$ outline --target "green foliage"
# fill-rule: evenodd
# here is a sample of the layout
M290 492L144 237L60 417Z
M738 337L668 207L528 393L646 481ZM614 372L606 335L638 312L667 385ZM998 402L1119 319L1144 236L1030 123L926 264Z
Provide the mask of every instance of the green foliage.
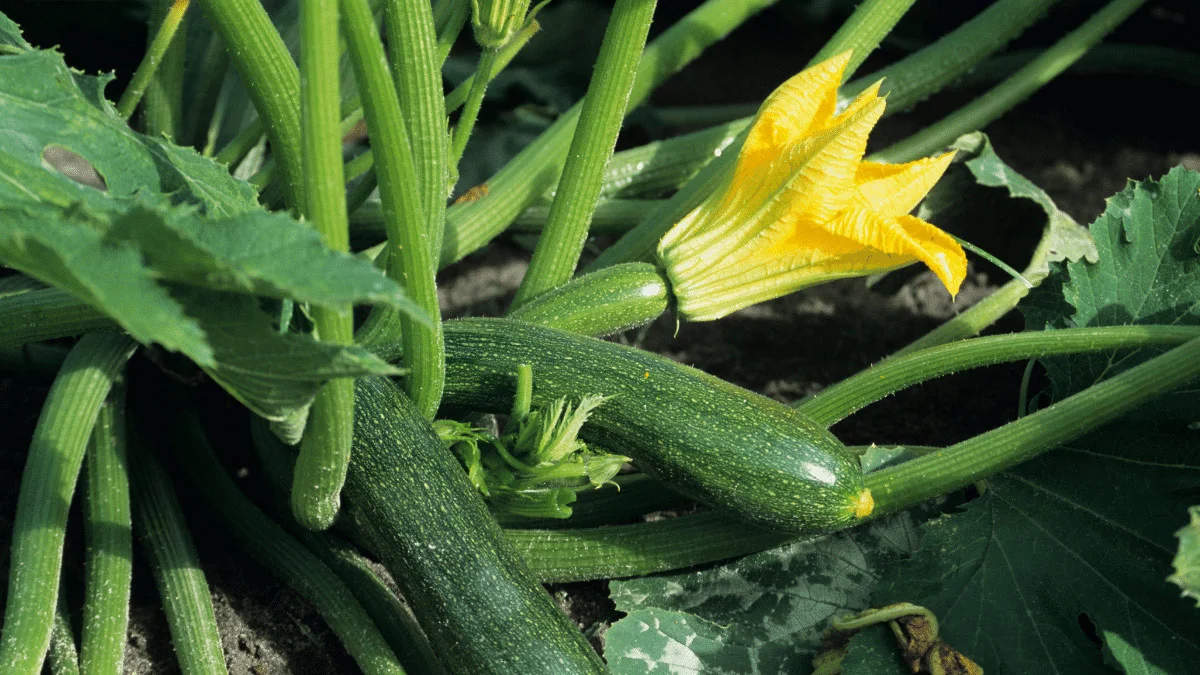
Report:
M1107 663L1137 673L1186 672L1200 655L1200 617L1165 581L1177 519L1200 480L1200 461L1187 423L1196 419L1194 396L1181 392L1085 437L1050 455L988 480L986 494L957 513L926 525L922 549L891 578L872 602L909 601L931 608L939 617L943 638L991 672L1096 673ZM1047 281L1031 295L1025 311L1031 328L1110 325L1130 323L1195 324L1200 318L1195 308L1200 291L1200 256L1193 247L1200 230L1200 174L1177 168L1161 180L1135 184L1111 199L1105 214L1090 227L1100 255L1098 263L1074 262L1054 267ZM1154 349L1129 353L1063 357L1045 360L1053 400L1058 400L1152 357ZM1084 628L1094 624L1098 645Z
M618 610L629 613L606 633L605 654L615 674L626 675L654 672L657 666L687 665L679 672L750 673L807 673L822 632L831 617L868 607L871 591L898 556L911 553L917 545L917 533L912 516L905 514L850 531L785 546L711 569L612 582L609 589Z
M841 666L843 675L906 675L910 672L901 658L894 635L886 625L877 624L867 628L852 637L849 643L847 652Z
M1195 599L1200 606L1200 507L1192 506L1189 510L1189 523L1175 533L1179 541L1178 550L1172 564L1175 572L1168 579L1183 589L1183 595Z

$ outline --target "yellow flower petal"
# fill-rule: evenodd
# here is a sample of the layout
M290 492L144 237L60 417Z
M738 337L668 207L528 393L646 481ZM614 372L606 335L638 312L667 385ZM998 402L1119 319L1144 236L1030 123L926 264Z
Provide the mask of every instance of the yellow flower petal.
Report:
M887 216L865 209L849 208L828 225L828 233L859 243L863 248L859 253L842 259L848 272L860 264L859 273L872 273L894 268L916 261L923 262L940 280L952 296L956 295L966 275L967 263L964 251L953 238L931 224L911 215Z
M945 172L955 155L954 151L935 157L922 159L905 164L886 164L864 161L859 166L857 175L858 191L855 201L859 206L887 215L901 215L909 213L919 203Z

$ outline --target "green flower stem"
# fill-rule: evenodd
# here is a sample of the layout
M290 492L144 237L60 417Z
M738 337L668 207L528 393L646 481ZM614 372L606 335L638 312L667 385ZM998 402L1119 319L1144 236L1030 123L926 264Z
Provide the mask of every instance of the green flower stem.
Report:
M736 137L750 123L748 118L652 143L615 153L606 170L601 195L607 197L642 197L657 196L673 192L686 183L706 164L723 154Z
M438 56L440 63L444 63L466 23L470 14L470 0L437 0L433 6L433 10L437 39Z
M523 305L509 314L510 318L596 337L604 336L649 323L665 312L669 304L668 282L657 268L647 263L626 263L581 276Z
M628 106L637 64L642 53L656 5L656 0L617 0L602 43L589 89L583 100L579 119L547 221L512 306L516 308L569 281L574 273L585 242L590 219L600 195L605 169L613 153L617 137Z
M1175 346L1200 336L1200 326L1129 326L1082 328L1026 332L967 340L893 357L825 389L817 395L796 405L796 409L823 425L832 425L853 413L893 393L928 380L963 370L1002 363L1057 355L1159 346Z
M522 556L532 573L544 583L578 581L636 576L679 569L749 554L775 547L792 540L793 536L757 528L722 512L706 511L691 515L639 524L591 528L543 530L505 530L505 537Z
M1070 74L1103 75L1125 75L1143 77L1169 78L1188 86L1200 86L1200 55L1193 51L1153 45L1102 43L1094 46L1069 69ZM1003 80L1036 58L1042 50L1026 49L1007 53L984 62L954 84L955 88L969 89Z
M327 532L311 532L285 520L283 526L337 575L367 612L395 654L406 668L419 673L443 673L443 668L412 612L377 574L370 561L342 539ZM273 435L266 424L256 422L251 426L255 450L264 470L263 474L271 497L269 506L277 517L287 513L289 478L293 474L294 454Z
M80 675L80 669L74 634L66 601L65 593L60 591L56 604L50 643L47 655L47 663L51 675Z
M849 101L879 79L884 79L880 94L887 96L887 108L894 112L905 110L952 84L991 54L996 53L1052 8L1059 0L998 0L974 17L928 46L868 76L849 83L841 90L840 97Z
M338 0L300 0L301 48L301 120L305 205L305 218L318 230L329 249L345 252L350 249L344 186L340 117L338 25ZM326 529L332 524L340 508L340 493L346 477L353 434L354 385L351 378L339 378L326 383L315 397L302 441L294 475L291 501L294 518L305 527L315 530ZM313 307L311 311L317 334L322 342L347 345L353 344L353 315L349 306L338 308Z
M619 236L630 230L650 211L658 207L663 200L623 199L601 199L597 204L590 223L588 232L589 236ZM536 205L529 208L516 218L510 228L513 233L540 233L544 228L549 212L549 205Z
M1200 339L1193 339L1179 347L1023 418L945 449L868 475L866 483L876 502L875 516L882 516L907 508L928 499L966 486L978 480L1009 468L1077 438L1110 422L1131 410L1200 376Z
M187 44L187 31L185 27L182 31L178 31L165 53L146 90L142 116L144 133L156 137L165 136L174 139L181 139L182 131L184 67ZM151 26L159 27L156 36L161 35L167 22L174 20L174 14L179 4L187 5L189 0L158 0L153 7ZM181 15L177 22L180 27L184 26L186 16ZM147 51L156 49L152 42Z
M397 674L405 672L369 616L350 591L329 568L246 498L225 472L206 441L203 430L194 412L190 411L175 423L174 445L178 451L173 454L209 507L209 513L239 542L249 555L313 604L366 675Z
M136 348L136 343L122 334L103 332L83 336L68 357L47 396L31 442L22 477L13 527L9 580L3 631L0 635L0 668L8 675L39 675L49 646L59 588L67 516L90 435L102 405L121 369Z
M435 55L437 39L431 5L428 0L384 0L386 34L388 39L391 70L399 100L401 114L406 126L427 238L426 245L431 252L440 251L445 219L446 203L450 188L449 181L445 96L441 76L441 62ZM431 256L430 261L431 270L437 270Z
M446 232L440 259L443 266L451 264L482 247L507 228L518 215L556 183L567 154L581 108L578 104L558 118L551 126L487 181L490 195L477 201L451 207L447 215ZM708 46L718 41L757 12L773 4L777 0L708 0L649 43L643 54L627 107L632 108L642 103L656 86L696 58Z
M485 47L481 52L474 76L460 115L452 136L451 160L456 166L460 162L473 129L488 85L498 71L499 50Z
M0 346L13 346L55 338L73 336L95 329L115 327L115 323L112 319L78 300L64 291L52 288L32 291L0 298L0 316L3 320L0 324Z
M931 95L959 77L1024 30L1050 3L1033 0L1000 0L995 5L924 49L889 68L848 83L843 89L843 96L860 91L885 76L890 80L888 114L900 111ZM592 271L614 264L651 259L658 242L669 229L721 185L731 168L752 118L744 118L713 129L695 133L686 141L682 140L672 150L682 158L689 155L695 159L676 168L679 173L694 175L678 192L594 260L584 271ZM907 0L896 2L864 2L845 25L856 25L861 34L839 32L809 65L835 55L853 44L875 46L892 28L883 19L897 20L912 3ZM850 77L868 51L856 49L855 58L847 68L845 77Z
M130 446L130 473L134 514L133 524L154 578L168 623L177 660L183 675L228 675L209 589L177 498L168 476L155 457L137 442Z
M201 58L201 64L197 70L199 82L195 89L188 132L186 137L194 147L201 148L203 156L212 156L215 145L226 110L227 99L222 95L229 63L229 59L223 44L217 34L211 34Z
M122 673L127 635L133 561L130 495L126 448L124 387L117 386L99 415L92 433L86 461L87 471L85 517L86 556L85 563L86 578L81 647L81 664L84 675Z
M540 29L540 24L535 20L531 20L524 28L514 34L504 46L499 49L495 59L491 66L489 77L489 82L495 79L511 62L521 50ZM465 104L476 79L478 73L474 73L447 94L445 98L446 113L453 112Z
M893 356L904 355L977 335L1016 307L1021 300L1029 294L1030 289L1017 278L1009 281L985 298L938 327L896 352ZM1041 283L1039 278L1035 283Z
M210 22L226 46L233 62L247 88L254 106L265 125L274 157L280 168L285 197L291 207L302 208L304 203L300 118L300 91L299 72L281 37L259 0L198 0Z
M373 143L380 194L390 249L388 274L404 286L412 298L433 320L432 326L421 325L407 316L393 316L400 324L406 366L411 370L406 382L408 394L427 418L433 418L441 398L444 375L444 351L439 308L434 278L435 267L429 246L429 235L422 212L411 148L393 83L369 7L365 0L342 0L343 28L363 101L365 115Z
M190 0L174 0L171 6L158 26L157 31L146 53L117 104L117 110L123 119L129 120L159 67L172 42L190 4Z
M819 63L847 51L853 52L844 77L848 78L866 59L914 4L915 0L864 0L842 25L834 35L811 60L809 65Z
M876 154L873 160L899 163L911 161L940 150L962 134L980 129L1007 112L1072 65L1091 47L1112 31L1143 4L1146 0L1113 0L1076 29L1065 36L1024 67L992 89L938 122Z

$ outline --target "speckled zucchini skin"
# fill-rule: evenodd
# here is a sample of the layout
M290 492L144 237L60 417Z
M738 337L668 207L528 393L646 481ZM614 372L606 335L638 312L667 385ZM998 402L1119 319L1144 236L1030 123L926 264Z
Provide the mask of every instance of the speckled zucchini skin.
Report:
M580 632L558 608L505 539L455 457L447 452L427 421L392 381L382 378L360 378L356 385L355 431L343 512L360 535L365 536L399 585L439 657L451 672L466 675L515 673L557 675L608 672Z
M594 412L583 437L631 457L641 469L701 502L733 511L751 522L796 533L811 533L840 529L871 510L858 460L828 431L793 409L697 370L650 353L549 328L500 319L467 319L445 323L447 366L444 404L478 411L507 412L514 395L516 365L527 362L533 368L534 406L560 397L599 394L613 398Z

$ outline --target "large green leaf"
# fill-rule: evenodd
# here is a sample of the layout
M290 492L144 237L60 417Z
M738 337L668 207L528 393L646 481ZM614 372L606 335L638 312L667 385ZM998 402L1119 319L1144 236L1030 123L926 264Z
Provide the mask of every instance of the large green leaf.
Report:
M31 48L28 42L23 39L20 27L1 13L0 14L0 54L9 53L19 53Z
M822 630L834 615L864 609L882 570L900 555L909 553L916 547L916 531L911 515L905 514L860 528L771 550L708 570L611 582L611 595L618 609L630 614L612 626L605 637L605 655L614 673L625 675L652 672L695 672L696 666L706 673L807 673Z
M1174 531L1200 483L1200 452L1189 424L1199 417L1194 390L1175 394L1048 455L988 481L988 492L963 511L927 524L922 549L892 577L873 603L908 601L927 606L938 615L944 639L992 673L1097 673L1114 666L1128 673L1189 673L1200 660L1200 616L1166 581L1175 544ZM1149 323L1200 323L1200 255L1195 244L1200 236L1200 175L1178 168L1159 181L1134 184L1110 200L1106 212L1090 228L1100 256L1098 263L1074 262L1053 267L1047 280L1030 298L1025 310L1031 328ZM1057 400L1147 359L1157 351L1141 350L1046 360L1052 399ZM1088 633L1093 625L1100 645Z

